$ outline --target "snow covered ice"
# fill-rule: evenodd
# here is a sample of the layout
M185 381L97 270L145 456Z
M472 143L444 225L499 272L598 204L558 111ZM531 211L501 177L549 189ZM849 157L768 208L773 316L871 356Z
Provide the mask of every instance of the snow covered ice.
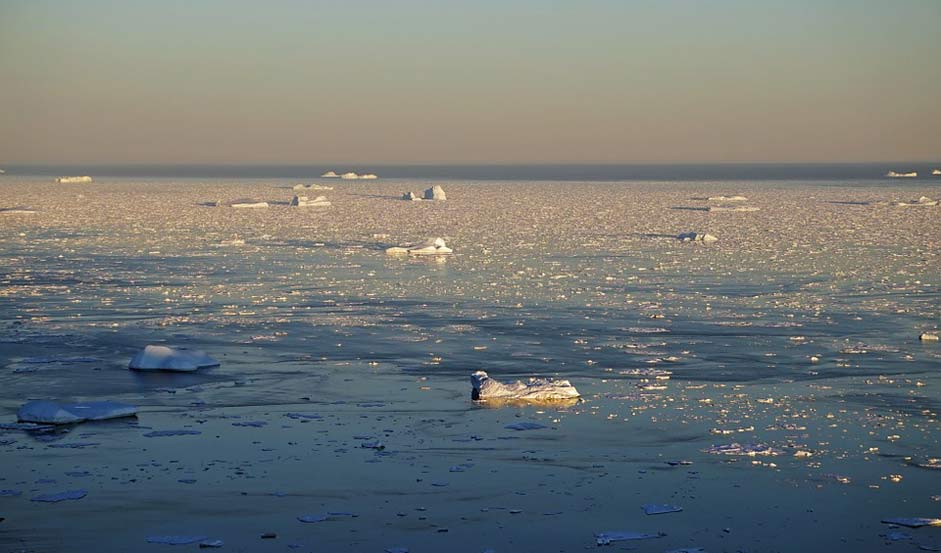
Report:
M155 370L189 372L204 368L220 366L219 362L202 351L183 348L158 345L149 345L131 359L129 368L135 370Z

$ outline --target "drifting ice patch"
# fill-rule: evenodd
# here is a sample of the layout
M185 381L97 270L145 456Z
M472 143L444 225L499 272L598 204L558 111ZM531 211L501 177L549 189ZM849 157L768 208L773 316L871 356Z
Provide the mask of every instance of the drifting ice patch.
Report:
M161 431L153 431L143 434L144 437L165 437L187 435L199 435L202 433L200 431L190 430L165 430Z
M614 542L621 541L660 538L665 536L665 534L661 533L652 534L632 531L608 531L595 534L596 544L600 546L609 545Z
M149 536L144 540L148 543L175 545L185 545L204 541L208 539L207 536L185 536L168 535L164 536Z
M129 364L129 368L135 370L159 370L189 372L202 368L215 367L221 364L202 351L159 345L147 345L145 349L134 356Z
M321 175L322 178L339 178L339 176L336 172L332 171L329 171Z
M646 515L664 514L677 512L681 512L682 508L678 506L666 504L645 504L641 506Z
M30 501L39 502L57 502L69 500L79 500L85 497L88 492L82 489L74 490L50 494L43 494L32 497Z
M331 202L324 196L318 196L311 200L306 196L301 196L295 195L290 202L290 206L297 207L326 207L331 206Z
M764 444L746 444L733 443L724 445L714 445L704 450L705 453L738 456L776 456L784 453L780 450Z
M136 416L137 410L134 406L116 402L105 401L68 404L60 404L50 401L40 401L29 401L18 410L17 415L19 421L24 422L46 424L70 424L82 422Z
M538 378L532 378L526 383L519 381L507 384L501 383L493 379L484 371L476 371L471 375L472 393L472 399L484 401L494 399L501 400L546 401L572 399L578 398L580 395L574 386L567 380L554 380Z
M445 241L441 238L433 238L416 245L404 247L392 247L385 250L387 254L394 255L440 255L453 253L452 249L447 247Z
M925 526L932 526L934 527L941 526L941 519L937 518L902 517L898 518L894 518L884 519L880 522L887 524L891 524L913 528L917 528Z
M700 242L714 242L718 240L718 238L710 234L706 233L686 232L688 233L682 233L677 236L677 239L684 242L689 242L693 241Z
M56 183L64 184L87 183L93 182L92 177L88 176L66 176L64 177L59 177L55 179Z
M524 431L531 430L544 429L548 427L538 423L532 422L517 422L505 426L505 428L518 431Z

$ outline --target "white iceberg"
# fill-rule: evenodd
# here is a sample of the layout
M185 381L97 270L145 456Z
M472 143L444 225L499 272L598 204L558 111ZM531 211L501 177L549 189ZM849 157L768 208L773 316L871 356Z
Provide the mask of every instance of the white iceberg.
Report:
M423 199L415 193L411 191L407 191L409 192L404 193L402 197L403 200L412 201L420 201Z
M93 182L92 177L88 176L66 176L62 177L55 178L55 183L67 184L84 183L88 183Z
M296 207L324 207L331 206L331 202L329 202L325 196L318 196L311 201L307 196L301 196L295 195L289 205Z
M219 366L219 362L202 351L159 345L149 345L133 357L129 364L129 368L135 370L159 370L189 372L204 368Z
M349 180L353 180L361 178L360 177L357 173L353 172L348 172L341 175L340 176L341 179Z
M138 410L133 406L117 402L105 401L60 404L52 401L39 400L27 402L17 412L18 421L45 424L72 424L87 421L93 421L135 416Z
M759 211L760 208L752 206L712 206L708 208L708 211L713 212L752 212Z
M906 172L902 173L894 171L889 171L886 175L886 177L895 178L914 178L918 176L918 173L914 171L910 172Z
M931 174L934 176L941 176L941 169L934 169Z
M688 233L682 233L677 236L677 239L684 242L689 242L693 241L700 242L714 242L718 240L718 238L710 234L706 233L686 232Z
M433 187L425 190L424 193L424 200L447 200L446 195L443 189L440 185L434 185Z
M518 381L508 384L504 384L493 379L484 371L476 371L470 376L472 387L472 399L483 401L494 399L499 400L543 401L564 400L574 399L580 397L579 391L567 380L555 380L539 378L532 378L527 382Z
M322 178L338 178L339 176L336 172L332 171L329 171L321 175Z
M359 179L372 180L376 179L379 177L375 174L369 173L361 175L360 175Z
M250 198L241 198L233 200L221 202L216 202L216 207L246 208L265 208L269 207L269 203Z
M394 255L436 255L449 254L453 252L452 248L447 247L445 241L441 238L433 238L412 246L402 247L392 247L385 250L387 254Z

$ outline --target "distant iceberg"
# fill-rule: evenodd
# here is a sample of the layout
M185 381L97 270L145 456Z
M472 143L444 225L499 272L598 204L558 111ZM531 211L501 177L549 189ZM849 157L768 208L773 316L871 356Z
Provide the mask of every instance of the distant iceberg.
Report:
M332 190L335 188L332 186L327 186L315 184L311 184L307 185L303 184L298 184L293 186L293 190L297 191L302 190Z
M341 175L340 176L341 179L348 180L352 180L359 179L360 177L357 173L353 172L348 172Z
M934 169L931 174L934 176L941 176L941 169Z
M375 174L369 173L358 176L360 179L371 180L377 179L379 177Z
M446 246L445 241L441 238L433 238L416 245L404 247L392 247L385 250L387 254L394 255L435 255L450 254L453 250Z
M56 183L66 184L83 183L89 183L93 182L92 177L88 176L66 176L62 177L55 178Z
M336 172L332 171L329 171L321 175L321 177L326 178L338 178L339 176Z
M889 171L886 175L886 177L895 178L914 178L918 176L918 173L914 171L910 172L901 173L894 171Z
M221 364L217 361L202 351L159 345L147 345L144 350L135 355L129 363L129 368L133 370L160 370L184 372L191 372L201 368L215 367Z
M501 383L493 379L484 371L475 371L470 377L472 388L472 399L480 401L493 400L552 401L574 399L580 397L579 391L567 380L554 380L538 378L532 378L527 382L517 381L507 384Z

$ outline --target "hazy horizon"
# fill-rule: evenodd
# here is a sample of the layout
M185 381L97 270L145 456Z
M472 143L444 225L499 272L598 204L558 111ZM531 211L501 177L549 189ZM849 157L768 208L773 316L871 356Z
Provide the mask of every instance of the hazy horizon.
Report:
M890 4L866 0L849 5L834 1L778 4L747 2L593 2L576 5L480 2L469 6L425 2L332 4L285 2L266 7L245 2L75 3L3 1L0 9L0 107L0 165L450 165L832 163L921 162L941 158L941 74L935 69L941 48L941 2L911 0Z

